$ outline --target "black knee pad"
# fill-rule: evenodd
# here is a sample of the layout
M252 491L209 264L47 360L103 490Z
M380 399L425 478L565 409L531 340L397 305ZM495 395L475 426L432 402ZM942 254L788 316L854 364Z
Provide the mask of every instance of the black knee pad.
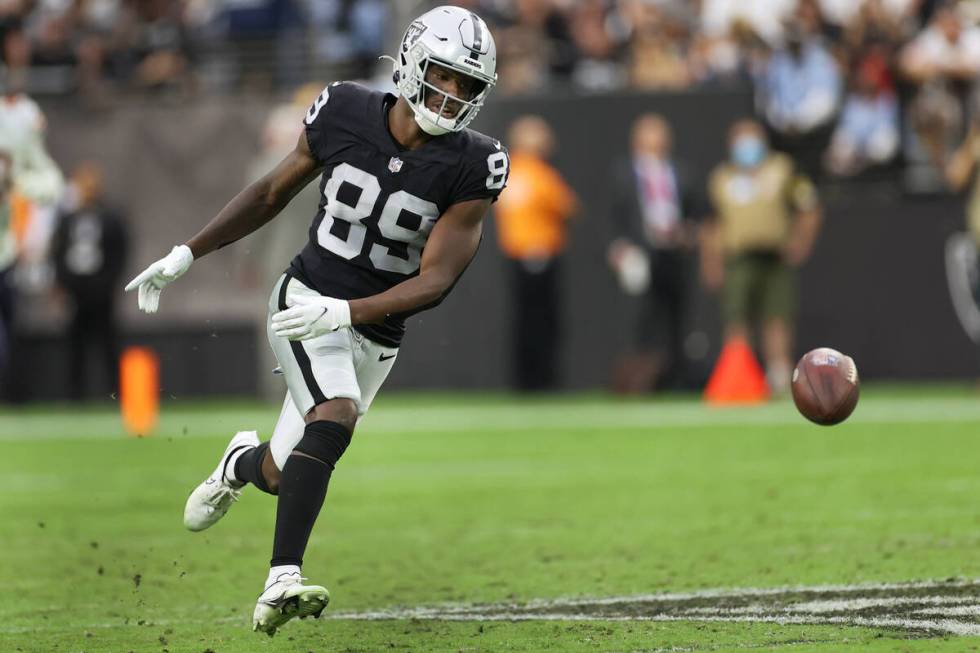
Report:
M328 421L316 421L306 425L303 437L293 450L319 460L333 469L348 446L351 442L352 432L340 423Z
M253 483L257 488L266 493L272 493L262 472L262 463L266 453L270 445L270 441L265 441L256 447L252 456L252 460L254 467Z

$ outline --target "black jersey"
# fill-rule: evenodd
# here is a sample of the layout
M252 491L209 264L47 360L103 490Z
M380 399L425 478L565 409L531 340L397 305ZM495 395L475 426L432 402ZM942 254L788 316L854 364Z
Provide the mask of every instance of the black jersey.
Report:
M387 113L396 96L371 90L351 82L337 82L325 88L305 118L306 137L313 156L323 167L320 206L311 226L307 245L292 261L288 272L323 295L344 299L356 299L379 293L419 273L422 252L432 227L449 206L462 201L483 198L495 199L505 186L509 165L506 151L499 142L469 129L436 137L415 150L405 150L392 137L387 126ZM360 333L386 346L398 347L402 339L405 314L388 316L382 324L355 326Z

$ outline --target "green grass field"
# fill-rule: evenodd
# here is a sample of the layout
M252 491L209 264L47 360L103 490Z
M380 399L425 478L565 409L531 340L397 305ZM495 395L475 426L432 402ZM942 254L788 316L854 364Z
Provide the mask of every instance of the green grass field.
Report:
M589 395L530 400L503 396L381 395L334 475L304 566L305 576L331 589L330 619L290 623L272 640L250 632L250 615L270 557L275 500L250 488L224 521L205 533L188 533L180 522L185 496L211 469L233 431L256 427L265 440L274 422L277 408L252 403L166 404L154 437L126 438L111 407L46 407L0 413L0 548L0 652L185 653L372 651L714 651L753 649L781 651L980 651L980 553L980 397L964 388L870 389L850 421L834 429L810 426L786 403L744 409L710 409L691 399L620 401ZM798 587L790 592L746 592L750 588ZM920 581L919 589L876 586ZM623 596L619 601L568 601Z

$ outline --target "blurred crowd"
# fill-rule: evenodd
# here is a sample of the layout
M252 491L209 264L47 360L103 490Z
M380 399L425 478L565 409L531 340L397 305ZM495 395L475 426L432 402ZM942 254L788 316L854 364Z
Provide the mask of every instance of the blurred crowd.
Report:
M626 89L675 91L697 87L748 84L753 87L756 107L779 148L793 152L802 167L812 175L853 176L873 167L890 164L901 154L906 162L907 187L930 192L939 189L942 169L973 110L974 81L980 73L980 2L937 0L535 0L475 0L469 3L496 23L499 36L501 89L512 94L565 85L583 91Z
M980 73L980 0L455 0L486 17L498 43L499 94L515 96L553 91L583 94L629 90L683 92L703 87L750 89L756 119L732 122L725 156L709 175L692 176L688 162L674 158L674 129L665 116L649 113L638 116L607 181L608 219L616 236L607 246L607 261L624 293L637 297L640 308L630 349L613 371L613 387L626 393L692 385L679 366L689 339L686 326L697 276L706 290L719 292L725 342L756 342L770 389L786 391L791 368L796 309L795 272L809 257L822 222L819 187L829 177L854 177L886 171L905 175L905 189L933 192L974 188L967 207L972 234L964 249L964 288L980 340L980 106L974 96ZM102 172L94 162L81 165L64 178L43 147L45 118L24 90L98 100L122 93L300 89L269 116L252 176L270 168L295 142L304 112L321 87L302 84L308 79L364 79L381 86L391 69L377 57L391 49L407 19L436 3L381 0L0 0L0 39L4 68L0 81L0 389L13 354L14 286L57 286L67 308L72 394L80 398L86 385L86 344L96 345L107 384L114 387L119 346L113 307L127 248L126 220L103 200ZM545 391L560 384L562 264L571 219L583 213L582 201L550 160L558 142L547 119L530 114L514 122L506 138L513 159L508 188L495 209L502 253L510 264L514 387ZM281 260L304 239L305 207L296 204L297 216L266 231L257 266Z
M941 170L973 112L973 81L980 72L980 3L976 0L551 0L457 0L488 19L499 45L500 94L535 93L555 89L595 92L626 89L675 91L707 86L752 84L758 109L779 146L793 149L806 171L845 177L904 158L908 187L936 191ZM396 39L405 18L435 3L385 0L1 0L0 37L8 79L23 79L29 69L30 88L37 92L74 93L97 100L117 92L152 89L200 90L291 89L311 78L383 78L388 70L378 59Z
M345 65L344 74L353 77L367 76L384 47L391 6L382 0L4 0L0 1L0 38L4 65L15 74L29 70L32 91L78 94L100 100L109 92L170 89L191 93L202 85L213 90L253 86L261 90L286 87L314 76L320 63Z

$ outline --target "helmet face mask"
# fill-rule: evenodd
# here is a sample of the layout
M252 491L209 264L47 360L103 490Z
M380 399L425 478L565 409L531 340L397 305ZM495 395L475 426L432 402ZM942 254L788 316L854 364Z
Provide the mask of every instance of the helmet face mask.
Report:
M462 72L473 89L468 94L461 91L459 95L455 95L446 88L431 79L435 75L430 75L430 71L437 71L441 68L450 76L453 69L430 58L425 62L421 87L417 101L420 111L424 111L429 120L443 126L449 131L454 131L453 127L459 122L469 123L472 118L466 119L471 113L474 118L479 109L488 89L488 85Z
M492 36L481 19L471 12L457 7L438 7L416 19L405 32L395 62L395 81L402 96L413 110L416 121L422 130L431 135L439 135L464 129L476 116L496 81L496 51ZM446 69L450 77L462 76L471 81L469 97L465 98L453 94L435 83L429 73L438 69ZM459 88L461 95L467 89Z

